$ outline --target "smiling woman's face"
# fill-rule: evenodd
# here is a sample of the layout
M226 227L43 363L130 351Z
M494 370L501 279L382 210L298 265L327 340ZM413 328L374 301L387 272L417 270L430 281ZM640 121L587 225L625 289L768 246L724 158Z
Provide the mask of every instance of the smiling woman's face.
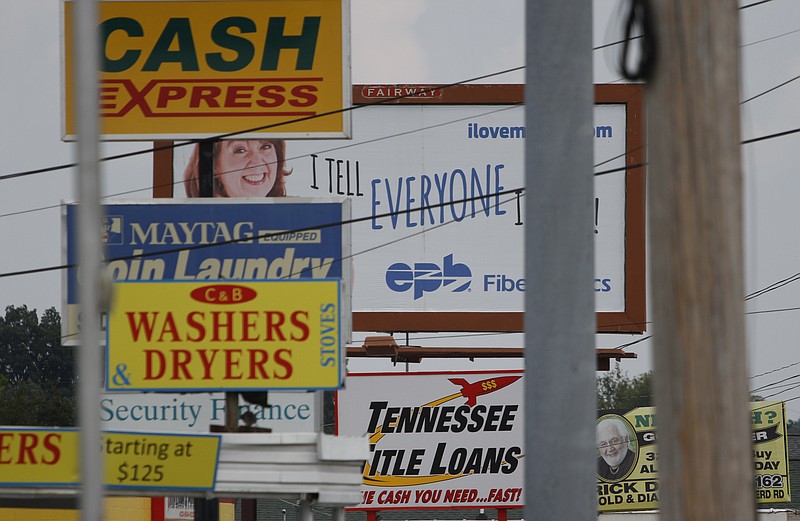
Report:
M278 167L276 150L271 142L264 140L233 140L221 142L215 161L216 173L228 197L265 197L275 185Z

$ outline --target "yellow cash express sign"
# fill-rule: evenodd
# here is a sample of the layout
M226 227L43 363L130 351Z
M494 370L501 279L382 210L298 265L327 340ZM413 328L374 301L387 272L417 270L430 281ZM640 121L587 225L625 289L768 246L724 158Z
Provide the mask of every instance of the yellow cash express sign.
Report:
M108 318L106 390L186 390L203 391L285 389L334 389L340 386L340 366L343 360L340 321L340 289L338 279L320 280L175 282L127 282L115 283L114 302Z
M103 139L183 139L205 137L253 129L243 137L349 137L349 117L340 110L350 105L348 0L168 1L100 1L100 113ZM69 0L64 3L64 138L75 139L76 126L73 30L74 4Z
M104 484L111 488L212 490L215 484L220 438L214 435L173 435L138 433L104 432L99 449L103 456L105 471ZM80 484L79 461L79 432L75 429L2 428L0 435L0 487L24 487L31 486L74 487Z

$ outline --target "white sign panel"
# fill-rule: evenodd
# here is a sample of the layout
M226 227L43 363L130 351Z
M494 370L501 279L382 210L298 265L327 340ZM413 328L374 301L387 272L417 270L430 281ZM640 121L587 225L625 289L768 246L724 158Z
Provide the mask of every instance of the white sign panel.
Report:
M103 393L100 402L100 416L103 429L145 432L169 432L204 433L210 431L210 425L225 426L225 393ZM255 427L270 428L274 432L315 432L319 430L314 405L314 392L269 392L268 397L269 408L244 402L240 397L239 416L248 411L252 412L256 421Z
M522 507L524 498L523 477L524 440L523 373L519 371L493 372L349 374L345 388L337 394L337 426L339 435L369 435L371 452L364 469L361 503L355 508L371 510L431 508L495 508Z
M353 111L353 140L289 141L268 145L285 155L285 195L307 197L344 196L352 199L354 287L353 312L424 312L437 311L478 312L522 312L526 287L524 276L524 227L543 224L524 222L525 185L524 148L526 133L523 105L432 105L369 106ZM597 312L622 312L626 310L625 222L626 200L626 107L625 103L595 105L595 125L591 130L595 145L594 157L597 172L624 167L619 171L595 177L594 220L596 255L594 286ZM229 192L254 186L261 180L255 166L218 157L216 174ZM196 160L192 146L175 149L175 197L186 196L183 179L188 164ZM240 153L256 155L255 146L241 146Z

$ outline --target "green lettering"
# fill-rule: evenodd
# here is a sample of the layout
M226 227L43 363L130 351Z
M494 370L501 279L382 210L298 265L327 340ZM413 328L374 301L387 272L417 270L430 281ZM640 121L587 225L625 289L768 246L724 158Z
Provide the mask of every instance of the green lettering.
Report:
M189 18L171 18L167 23L146 62L142 71L157 71L163 63L180 63L182 71L198 71L199 69ZM174 50L169 50L176 37L178 49Z
M108 54L108 42L110 35L116 31L123 31L130 37L141 37L145 34L140 24L132 18L121 17L119 18L112 18L101 23L99 29L103 51L103 55L101 63L101 71L114 73L124 71L132 67L141 55L141 50L135 50L133 49L125 51L119 59L111 59Z
M251 20L244 17L228 17L217 22L212 29L211 37L213 42L220 47L233 51L237 54L233 60L225 60L222 52L210 53L206 54L207 63L213 70L226 72L242 70L252 61L255 53L254 45L245 38L230 33L228 29L237 28L242 34L256 32L256 24Z
M296 70L312 70L321 17L305 17L301 34L293 36L283 35L286 17L271 17L269 20L262 61L261 70L277 70L280 53L282 49L297 49L298 53L296 63Z

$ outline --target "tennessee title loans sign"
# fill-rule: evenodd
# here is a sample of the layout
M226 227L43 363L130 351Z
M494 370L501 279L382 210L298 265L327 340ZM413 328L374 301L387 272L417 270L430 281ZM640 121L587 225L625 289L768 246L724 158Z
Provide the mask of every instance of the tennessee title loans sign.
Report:
M446 508L490 508L523 506L524 410L522 406L523 374L517 370L492 372L348 374L346 389L337 393L337 426L339 435L369 435L371 452L364 469L361 501L355 508L363 510Z
M99 1L100 81L100 112L103 139L145 139L198 138L268 126L245 135L344 137L349 135L349 116L339 110L350 105L348 0L154 1ZM64 2L64 134L67 140L76 137L73 69L77 60L73 46L74 2Z
M109 314L106 347L106 390L181 390L204 391L264 389L338 389L343 358L340 325L339 280L295 281L248 282L228 281L211 283L175 282L151 282L119 283L115 285L113 306Z
M601 411L597 421L597 505L599 511L657 510L659 500L657 434L656 408L652 407L642 407L624 411ZM752 402L751 407L753 454L755 473L754 487L756 499L759 504L791 502L791 492L789 480L788 456L784 406L783 402Z
M350 332L349 296L350 262L340 262L350 256L349 228L340 224L350 218L348 200L311 200L298 198L216 199L179 201L125 201L103 205L105 216L100 233L103 239L107 274L110 280L124 282L155 281L192 281L206 283L219 280L262 281L266 280L329 279L343 280L342 319L341 329L347 342ZM62 343L75 346L80 329L79 284L82 275L77 267L77 206L70 203L63 206L63 228L65 263L71 266L63 275L63 298ZM139 304L143 307L150 303L146 301Z

